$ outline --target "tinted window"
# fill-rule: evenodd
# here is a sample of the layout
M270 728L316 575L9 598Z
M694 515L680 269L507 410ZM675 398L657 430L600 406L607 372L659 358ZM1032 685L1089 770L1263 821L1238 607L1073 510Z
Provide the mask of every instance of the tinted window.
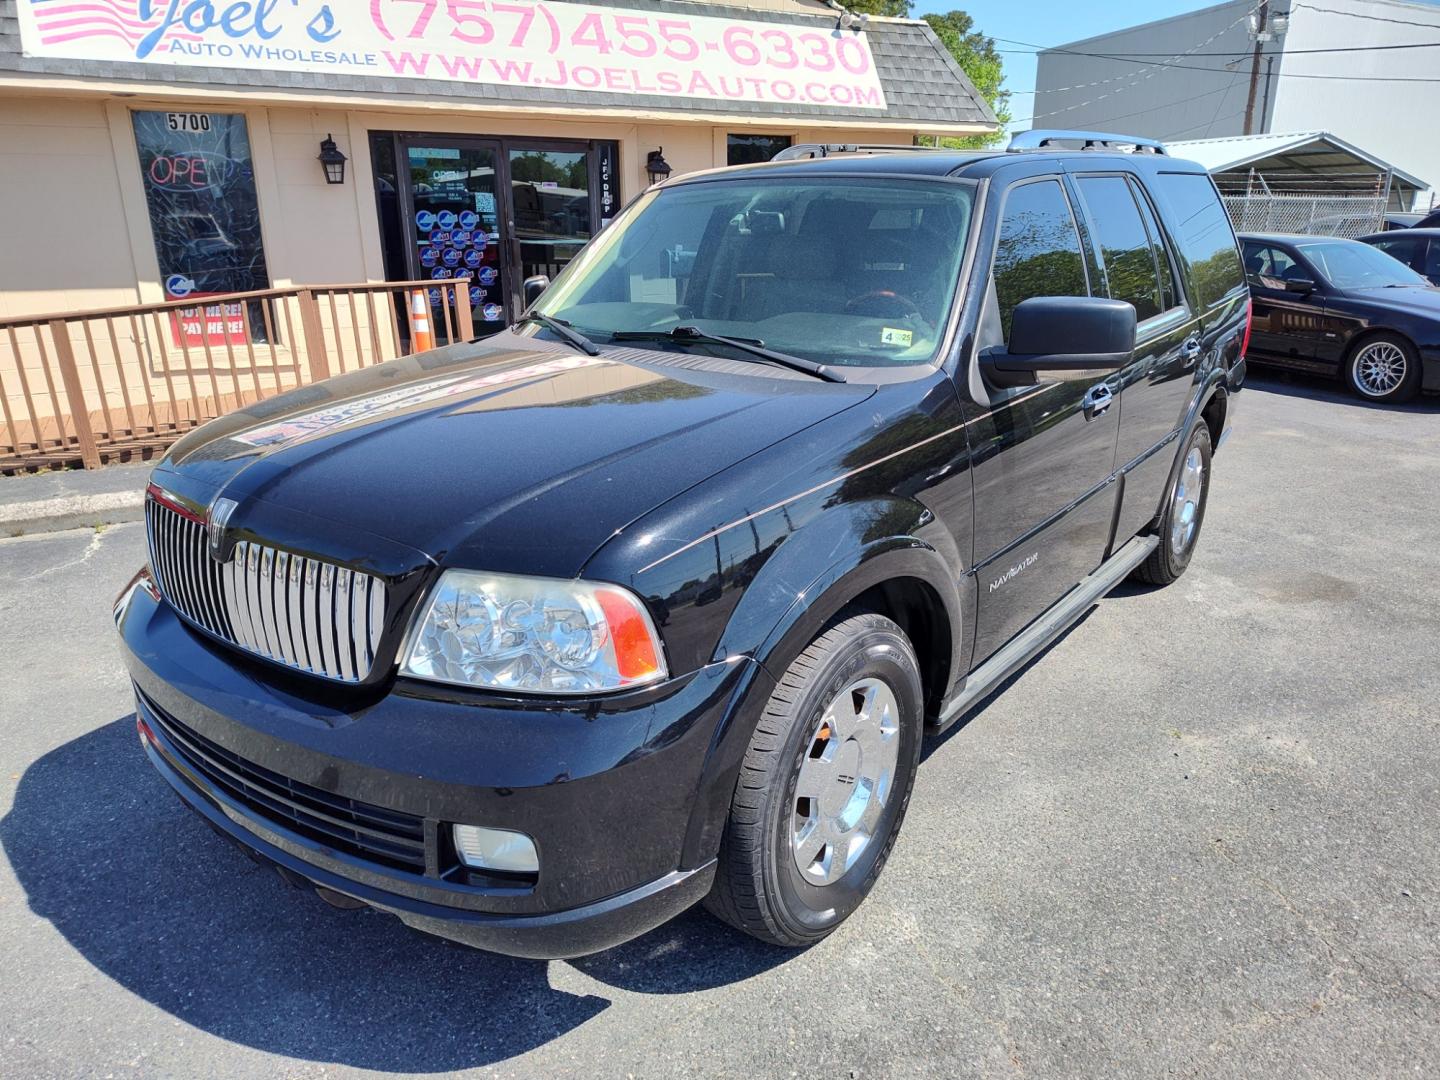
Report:
M999 233L993 276L1001 315L1003 336L1008 340L1013 308L1025 299L1040 296L1088 296L1083 256L1069 203L1059 182L1048 180L1014 187L1006 198Z
M1245 268L1247 278L1254 284L1263 288L1283 289L1285 280L1306 278L1310 275L1285 251L1255 242L1246 242L1244 246Z
M1390 239L1386 238L1371 242L1375 248L1408 265L1413 265L1414 258L1418 245L1417 241L1413 238L1400 238Z
M1142 192L1132 186L1132 190L1142 215L1154 249L1160 284L1161 310L1164 311L1179 305L1181 301L1177 291L1169 247L1149 202Z
M1440 239L1430 239L1428 250L1423 266L1423 273L1433 281L1440 282Z
M791 146L793 140L787 135L741 134L728 134L727 139L727 165L733 166L771 161L777 153Z
M881 180L826 181L752 176L651 190L625 212L572 262L540 300L540 311L572 322L579 331L603 341L610 335L637 331L667 333L678 326L695 326L708 333L761 341L775 349L826 363L868 366L932 363L944 332L970 227L973 189L969 184Z
M1159 200L1188 269L1197 306L1203 310L1243 283L1238 250L1230 222L1209 175L1201 173L1161 173L1158 184L1152 190Z
M1300 243L1296 245L1304 256L1332 286L1343 289L1377 289L1392 285L1403 286L1426 285L1426 280L1395 259L1367 245L1354 241L1336 239Z
M1144 321L1162 311L1156 264L1147 232L1129 185L1123 177L1088 177L1079 179L1079 186L1099 246L1111 298L1131 303L1136 309L1137 320Z

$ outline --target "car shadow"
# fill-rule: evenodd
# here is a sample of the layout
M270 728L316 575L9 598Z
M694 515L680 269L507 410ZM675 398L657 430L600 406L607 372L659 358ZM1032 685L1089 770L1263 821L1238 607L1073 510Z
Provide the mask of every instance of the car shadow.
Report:
M1038 653L986 695L971 706L958 720L938 734L927 730L922 746L921 761L924 762L981 715L1012 686L1024 677L1036 665L1042 662L1049 653L1089 619L1099 607L1098 603L1091 605L1073 624L1053 639ZM1125 583L1110 592L1107 597L1132 595L1149 589L1143 585L1132 591Z
M1426 414L1440 413L1440 395L1422 394L1407 403L1399 404L1370 401L1348 391L1344 384L1336 379L1278 368L1259 368L1253 363L1249 366L1244 389L1272 393L1309 400L1327 402L1369 411Z
M551 985L552 965L481 952L411 931L396 919L370 910L336 911L308 890L298 890L215 834L172 793L138 747L132 716L101 727L46 754L21 775L11 811L0 822L0 841L33 910L103 974L185 1023L232 1042L288 1057L382 1071L437 1073L494 1064L536 1048L583 1025L612 1004L605 996L561 990ZM766 946L694 910L627 945L569 963L589 977L620 989L661 994L692 992L743 980L798 954Z

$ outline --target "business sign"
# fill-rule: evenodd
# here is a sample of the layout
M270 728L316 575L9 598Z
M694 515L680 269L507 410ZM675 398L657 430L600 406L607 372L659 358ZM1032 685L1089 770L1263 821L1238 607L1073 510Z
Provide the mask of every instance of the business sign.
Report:
M613 141L600 141L595 144L598 163L598 181L600 226L605 227L618 211L619 203L618 166L618 143Z
M886 104L866 34L837 28L828 18L801 25L739 20L559 2L502 2L491 0L160 0L17 0L23 52L28 56L167 65L429 79L544 89L879 110Z
M236 301L170 310L171 326L175 344L184 348L209 346L244 345L248 339L248 322L243 302ZM210 294L190 293L196 299ZM179 298L167 295L167 299Z

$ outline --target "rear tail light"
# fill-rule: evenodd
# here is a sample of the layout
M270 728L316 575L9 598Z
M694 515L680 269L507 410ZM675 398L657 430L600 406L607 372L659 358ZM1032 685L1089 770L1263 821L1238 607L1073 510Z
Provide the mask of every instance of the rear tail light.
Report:
M1244 359L1248 352L1248 347L1251 336L1251 332L1253 319L1253 299L1247 301L1246 315L1245 320L1245 326L1240 348L1239 359Z

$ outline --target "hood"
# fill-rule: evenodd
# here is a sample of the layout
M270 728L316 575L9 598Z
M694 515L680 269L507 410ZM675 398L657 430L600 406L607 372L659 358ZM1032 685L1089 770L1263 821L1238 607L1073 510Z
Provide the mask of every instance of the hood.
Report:
M237 503L229 524L265 536L267 515L290 536L297 520L313 520L318 533L343 531L337 541L350 549L362 534L383 537L450 565L563 577L576 574L590 553L635 518L735 462L871 396L873 386L823 383L747 363L636 350L615 350L594 358L543 342L504 334L485 343L460 345L371 367L262 401L209 424L176 443L157 470L157 482L207 506L220 495ZM325 536L311 539L323 551Z
M1362 289L1347 290L1346 295L1353 299L1365 302L1379 309L1388 310L1400 310L1417 316L1440 320L1440 288L1419 285L1394 288Z

